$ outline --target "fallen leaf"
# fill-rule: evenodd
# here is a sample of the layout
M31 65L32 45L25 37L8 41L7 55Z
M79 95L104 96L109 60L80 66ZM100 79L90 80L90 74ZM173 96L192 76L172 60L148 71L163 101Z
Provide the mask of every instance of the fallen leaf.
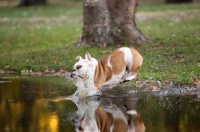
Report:
M197 78L194 83L194 85L198 87L199 85L200 87L200 78Z
M156 86L151 86L150 85L149 90L158 90L161 89Z
M180 63L184 62L184 59L182 59L179 61Z

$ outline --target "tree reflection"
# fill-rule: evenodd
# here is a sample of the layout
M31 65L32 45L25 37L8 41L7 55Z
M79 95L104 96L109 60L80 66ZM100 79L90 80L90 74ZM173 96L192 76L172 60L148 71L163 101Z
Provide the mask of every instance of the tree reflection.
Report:
M48 100L44 100L44 94L40 93L45 89L45 85L34 81L27 81L27 79L10 79L12 80L8 83L4 83L0 84L0 97L0 131L14 131L35 132L39 131L58 132L59 130L59 116L56 110L51 111L50 107L52 104L52 102Z

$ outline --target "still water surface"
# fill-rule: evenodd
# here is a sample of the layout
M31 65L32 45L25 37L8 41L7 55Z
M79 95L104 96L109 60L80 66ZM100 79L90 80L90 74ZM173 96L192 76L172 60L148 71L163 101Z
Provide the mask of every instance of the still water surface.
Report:
M177 95L159 96L155 95L150 92L140 92L130 94L126 94L127 91L123 88L123 90L117 87L107 92L105 96L100 98L95 97L73 102L64 98L73 94L76 89L70 80L64 78L50 77L15 77L5 76L0 78L0 132L12 132L10 131L22 132L73 132L77 130L87 130L94 131L99 127L103 132L107 129L119 132L130 130L131 131L162 132L200 132L200 100L196 94L190 95Z

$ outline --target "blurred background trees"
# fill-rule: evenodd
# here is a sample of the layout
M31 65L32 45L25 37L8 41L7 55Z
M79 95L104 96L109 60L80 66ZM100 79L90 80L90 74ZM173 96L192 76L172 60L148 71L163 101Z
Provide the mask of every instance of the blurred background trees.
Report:
M0 0L0 7L5 6L24 6L41 5L66 5L70 2L71 4L71 2L78 3L76 2L81 2L84 0ZM173 3L184 3L199 2L199 0L140 0L138 1L142 4L156 4Z
M193 2L193 0L165 0L166 3L188 3Z
M20 2L18 6L26 6L39 5L44 5L48 2L45 0L20 0Z

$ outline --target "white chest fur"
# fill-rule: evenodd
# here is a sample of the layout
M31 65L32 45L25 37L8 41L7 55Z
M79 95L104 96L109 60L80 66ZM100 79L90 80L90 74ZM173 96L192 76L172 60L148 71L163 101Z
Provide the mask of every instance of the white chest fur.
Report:
M76 83L77 89L77 90L75 94L75 95L80 97L81 98L83 97L95 95L99 95L100 94L97 89L95 85L94 86L94 81L90 79L91 80L87 80L83 81L82 79L78 79Z

